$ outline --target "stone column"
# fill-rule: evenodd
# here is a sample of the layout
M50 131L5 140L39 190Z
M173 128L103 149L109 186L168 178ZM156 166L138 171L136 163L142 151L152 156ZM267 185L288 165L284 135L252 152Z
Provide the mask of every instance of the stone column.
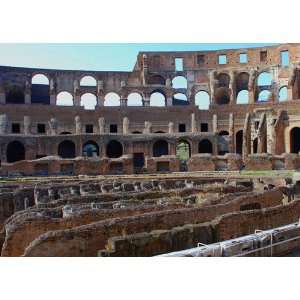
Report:
M99 128L99 134L104 134L105 132L105 121L104 117L100 117L98 120Z
M169 122L168 127L168 132L169 134L173 134L174 132L174 123L173 122Z
M98 80L97 83L97 106L104 106L104 99L105 101L104 96L105 96L104 93L104 85L102 80Z
M147 134L151 133L152 127L152 123L148 121L145 121L144 133L143 131L143 133Z
M217 116L216 114L213 115L212 124L212 129L213 133L217 133L218 131Z
M250 72L248 87L249 99L249 104L255 102L255 80L256 72L252 72L254 71Z
M127 98L123 97L121 97L120 102L120 106L124 107L127 106Z
M229 136L228 145L228 149L230 153L234 153L235 152L234 149L235 148L234 145L234 115L235 114L231 113L229 115Z
M147 106L146 107L150 106L150 95L149 94L145 94L144 98L143 99L143 106Z
M79 82L76 78L76 80L74 80L73 84L74 92L73 90L74 98L74 106L80 106L80 102L81 100L79 86Z
M166 106L172 106L173 104L173 98L171 97L167 97L166 104Z
M279 81L278 74L278 67L274 67L272 70L273 75L272 84L271 91L272 89L272 97L273 95L272 99L274 102L278 102L279 100L279 94L278 79Z
M79 116L76 116L75 119L75 133L78 134L82 134L82 124L81 120Z
M25 104L30 104L31 102L31 85L29 81L27 80L26 79L25 85L25 89L24 93L25 97Z
M50 105L56 105L56 84L54 78L50 78Z
M196 133L197 129L196 121L195 119L195 115L193 112L191 115L191 133Z
M8 133L8 118L7 114L1 114L0 117L0 135L3 135Z
M123 120L123 134L128 134L129 132L129 121L128 117L124 117Z
M234 104L236 103L235 90L235 77L233 72L230 72L230 80L229 84L230 96L230 104Z
M51 135L57 135L58 123L57 119L55 118L51 118L49 122L50 134Z
M24 134L26 135L30 135L31 133L31 117L29 116L24 116Z

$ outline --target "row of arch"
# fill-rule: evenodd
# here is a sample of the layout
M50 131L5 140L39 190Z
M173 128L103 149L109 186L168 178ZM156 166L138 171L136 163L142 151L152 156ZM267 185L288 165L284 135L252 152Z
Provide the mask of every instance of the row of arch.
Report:
M25 160L26 154L26 150L24 145L19 141L12 141L7 145L6 154L6 159L8 163L12 163L18 161ZM74 142L70 140L63 140L58 146L57 152L60 157L67 159L76 157L76 146ZM106 156L109 158L118 158L122 156L124 151L122 143L116 140L111 140L106 146ZM153 143L152 152L153 157L159 157L165 155L169 155L169 143L165 140L159 140ZM82 155L85 157L98 157L100 153L98 144L94 141L91 140L83 144L82 149ZM180 140L177 144L177 155L179 155L179 159L186 160L191 156L191 147L189 142L185 140ZM213 153L213 147L211 142L207 139L204 139L199 142L198 147L198 153Z

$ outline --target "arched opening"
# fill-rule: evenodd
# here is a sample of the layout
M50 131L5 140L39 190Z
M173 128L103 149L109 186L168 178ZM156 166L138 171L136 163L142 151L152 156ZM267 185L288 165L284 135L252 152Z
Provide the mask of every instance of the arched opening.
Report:
M80 86L88 86L95 87L97 86L97 82L95 78L91 76L84 76L80 81Z
M220 155L224 155L229 152L229 132L225 130L221 131L220 131L218 135L219 135L218 142L218 154Z
M58 155L62 158L75 158L76 155L75 146L74 142L67 140L62 142L61 142L58 147Z
M236 92L237 98L239 97L239 96L238 96L241 91L248 91L249 87L249 74L245 72L241 72L243 73L239 73L235 80L236 86ZM240 95L240 102L241 101L239 104L244 104L245 102L243 101L246 101L245 98L248 100L248 93L246 98L246 94L245 92Z
M157 140L153 145L153 157L159 157L164 155L168 155L169 151L169 146L167 141L163 140Z
M71 93L63 91L58 94L56 100L56 105L61 106L72 106L74 105L73 101L73 97Z
M200 140L198 147L198 153L208 153L212 154L213 150L212 144L209 140L205 139L201 141Z
M60 135L71 135L73 133L65 131L63 132L61 132Z
M150 77L149 76L148 83L148 84L155 85L165 85L165 79L160 75L154 75Z
M224 73L220 73L217 77L218 83L217 81L217 86L218 88L223 87L224 87L228 88L229 86L230 81L230 77L229 75Z
M272 76L270 73L266 72L261 72L257 78L257 95L258 93L256 100L258 102L263 102L267 101L271 99L272 94L270 91L270 90L272 83Z
M49 80L45 75L41 74L37 74L32 77L31 84L31 103L40 104L50 104L50 95Z
M23 144L21 142L17 141L12 141L14 142L10 142L7 146L6 154L6 158L8 163L11 163L22 160L25 160L25 148Z
M225 130L219 132L219 136L228 136L229 134L229 132Z
M272 95L272 93L268 90L264 90L259 93L257 101L260 102L265 102L270 100Z
M264 86L271 86L272 82L272 75L270 73L266 72L262 72L262 74L261 72L257 78L257 84L259 87Z
M248 104L249 100L249 94L248 90L242 90L238 93L237 97L236 102L238 104Z
M286 86L284 86L280 88L279 93L279 99L280 103L282 101L287 101L288 99L288 90Z
M132 134L142 134L142 132L140 131L133 131Z
M186 95L182 93L177 93L173 95L173 101L172 99L173 105L188 105L189 103Z
M259 153L258 152L258 140L256 137L253 141L253 154Z
M243 146L243 130L239 130L236 134L236 153L241 154L242 156Z
M136 93L130 93L128 96L127 101L127 105L130 106L143 106L143 100L142 96L138 93L134 92Z
M177 76L173 78L172 83L172 87L175 89L187 89L187 79L183 76Z
M195 96L195 105L201 110L207 110L209 109L210 101L210 97L208 93L204 91L199 91Z
M15 86L13 88L12 86L8 92L7 91L6 98L6 103L11 104L24 104L25 102L25 98L24 93L22 89L22 88Z
M162 92L156 91L152 93L150 97L150 106L159 107L167 106L166 105L166 99L165 95Z
M94 110L97 104L97 98L94 94L90 93L86 93L81 96L81 100L80 105L84 107L84 109L89 110Z
M224 87L221 87L217 89L215 93L215 102L220 105L228 104L230 101L230 90L228 88Z
M115 140L113 140L109 142L106 147L106 154L108 158L118 158L122 156L123 154L123 147L121 143Z
M165 134L165 132L160 130L158 131L153 132L156 134Z
M107 94L106 95L104 99L104 106L120 106L120 96L117 94L113 92L111 92Z
M85 157L98 157L99 155L99 146L93 141L87 141L83 146L83 150L82 150L84 158Z
M298 127L294 127L290 132L290 153L296 153L298 154L300 150L300 128Z
M185 141L186 140L182 140L178 142L176 148L176 155L177 157L180 161L180 171L188 171L187 162L191 156L191 148L189 142Z

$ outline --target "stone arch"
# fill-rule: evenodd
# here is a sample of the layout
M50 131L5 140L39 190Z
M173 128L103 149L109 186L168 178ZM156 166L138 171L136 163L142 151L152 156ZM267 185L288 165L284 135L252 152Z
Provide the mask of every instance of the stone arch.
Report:
M122 156L123 154L123 146L120 142L115 140L111 140L106 146L106 156L109 158L118 158Z
M238 92L236 100L236 104L248 104L249 100L249 94L248 90L242 90Z
M200 90L202 91L198 91L195 95L195 105L198 106L199 109L204 110L208 110L210 105L210 96L208 92L204 91Z
M230 80L230 76L228 74L224 73L221 73L217 75L217 86L218 88L222 87L229 88Z
M172 80L172 87L175 89L187 89L187 85L188 85L187 79L183 76L175 76Z
M229 104L230 100L230 92L229 88L223 87L219 87L215 92L215 100L216 104L222 105L225 104Z
M272 96L272 93L268 90L263 90L261 91L260 91L258 95L257 102L266 102L270 100Z
M177 156L179 160L183 161L187 161L191 156L191 146L189 141L182 139L177 142L176 149L176 156Z
M152 92L150 98L150 106L152 106L161 107L166 106L166 98L165 94L161 91L160 90L156 90Z
M97 86L97 82L95 78L93 76L89 75L87 75L83 76L80 80L80 86L90 86L95 87Z
M300 150L300 129L299 127L295 127L290 130L290 153L296 153L298 154Z
M97 104L97 98L94 94L90 93L84 93L81 97L80 106L82 106L87 110L94 110Z
M219 132L219 136L228 136L229 134L230 133L226 130L223 130Z
M288 100L288 90L287 86L282 86L279 91L279 102L286 101Z
M200 141L198 145L198 153L208 153L212 154L213 152L213 147L211 142L207 139L204 139Z
M13 86L9 88L9 89L6 93L6 103L11 104L24 104L25 102L25 97L24 92L22 88L17 86Z
M113 92L110 92L106 94L104 98L104 106L120 106L120 97L117 93Z
M148 84L155 85L165 85L166 81L164 77L160 75L153 75L149 77L148 80Z
M82 153L84 157L98 157L99 155L99 147L97 143L91 140L84 143L82 150Z
M42 74L36 74L32 77L31 82L31 103L42 104L50 104L50 92L49 79L46 75Z
M56 105L61 106L73 106L74 104L73 95L70 93L65 91L61 91L61 92L57 94L56 99Z
M173 101L173 105L188 105L189 103L186 95L182 93L175 93L173 96L172 103Z
M236 134L236 140L235 144L236 148L236 153L241 154L242 156L243 148L243 130L239 130Z
M248 92L249 86L249 77L250 77L248 73L246 72L242 72L237 75L235 80L236 86L236 95L238 95L240 91L245 90L247 90Z
M159 157L164 155L168 155L169 153L169 145L167 141L163 140L157 140L153 145L153 157Z
M75 144L73 141L69 140L63 140L58 146L58 155L62 158L75 158L76 156L76 149Z
M7 145L6 154L6 159L8 163L12 163L18 161L25 160L25 149L24 144L18 141L12 141Z
M259 73L257 77L257 85L258 87L267 86L271 86L272 84L272 77L271 73L267 72L268 71L264 71L260 73Z
M143 99L140 93L136 92L133 92L129 94L127 98L127 105L130 106L143 106Z

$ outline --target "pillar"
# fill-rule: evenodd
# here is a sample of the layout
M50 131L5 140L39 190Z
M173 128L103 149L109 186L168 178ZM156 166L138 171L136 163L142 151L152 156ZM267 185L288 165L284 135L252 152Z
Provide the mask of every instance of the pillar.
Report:
M213 133L217 133L218 129L217 126L218 128L217 121L217 116L215 113L213 116L212 125L212 129Z
M229 132L228 149L230 153L234 153L235 152L234 149L235 149L234 144L234 115L235 114L231 113L229 115Z
M123 120L123 134L128 134L129 130L129 119L126 117L124 117Z
M191 133L196 133L197 129L195 117L195 113L192 113L191 116Z
M104 117L100 117L98 120L99 128L99 134L104 134L105 132L105 121Z

